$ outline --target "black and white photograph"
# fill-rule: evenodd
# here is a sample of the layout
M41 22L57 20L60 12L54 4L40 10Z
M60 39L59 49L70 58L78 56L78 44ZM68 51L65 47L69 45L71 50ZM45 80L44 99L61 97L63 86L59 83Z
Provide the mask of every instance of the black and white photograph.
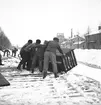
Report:
M0 0L0 105L101 105L101 0Z

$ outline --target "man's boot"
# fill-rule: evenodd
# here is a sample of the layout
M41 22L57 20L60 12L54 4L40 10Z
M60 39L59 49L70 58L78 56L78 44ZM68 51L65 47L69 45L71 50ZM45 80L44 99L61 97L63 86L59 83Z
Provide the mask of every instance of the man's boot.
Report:
M34 68L32 68L30 69L31 73L34 73Z
M17 68L19 70L21 70L21 64L20 62Z
M43 79L45 79L47 75L47 72L44 71L43 74Z
M56 73L54 73L55 78L59 77L60 76Z

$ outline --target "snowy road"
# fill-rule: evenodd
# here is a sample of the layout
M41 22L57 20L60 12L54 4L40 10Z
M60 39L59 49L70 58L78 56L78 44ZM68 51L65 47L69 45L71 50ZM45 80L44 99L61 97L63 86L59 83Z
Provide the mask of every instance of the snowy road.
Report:
M0 68L1 72L4 76L10 83L12 85L5 87L0 87L0 105L42 105L84 105L101 105L101 86L97 80L99 80L101 72L100 73L100 69L94 69L81 64L79 64L69 72L67 74L63 74L58 77L60 78L55 79L53 74L48 75L43 81L42 76L42 74L36 71L34 75L32 74L28 71L24 70L20 72L17 71L14 66L17 66L18 62L18 60L13 58L14 59L9 59L4 62L5 63L5 67L2 67ZM97 76L94 75L96 74Z

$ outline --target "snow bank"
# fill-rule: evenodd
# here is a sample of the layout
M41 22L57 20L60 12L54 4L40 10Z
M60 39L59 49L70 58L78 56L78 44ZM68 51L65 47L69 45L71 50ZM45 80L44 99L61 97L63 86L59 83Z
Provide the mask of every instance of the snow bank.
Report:
M92 65L93 66L95 66L101 68L101 50L93 49L87 50L89 49L78 49L74 50L77 61L81 62Z

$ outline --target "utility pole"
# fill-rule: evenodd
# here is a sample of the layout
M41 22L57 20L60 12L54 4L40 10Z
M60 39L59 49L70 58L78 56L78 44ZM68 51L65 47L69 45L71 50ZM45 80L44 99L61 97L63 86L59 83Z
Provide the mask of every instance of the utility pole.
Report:
M89 35L91 31L89 26L88 25L87 34L87 49L89 49Z
M73 29L71 29L71 39L73 36Z
M70 46L72 49L72 43L73 33L73 29L71 27L71 33L70 42Z
M79 48L79 32L77 32L78 44L78 50Z

